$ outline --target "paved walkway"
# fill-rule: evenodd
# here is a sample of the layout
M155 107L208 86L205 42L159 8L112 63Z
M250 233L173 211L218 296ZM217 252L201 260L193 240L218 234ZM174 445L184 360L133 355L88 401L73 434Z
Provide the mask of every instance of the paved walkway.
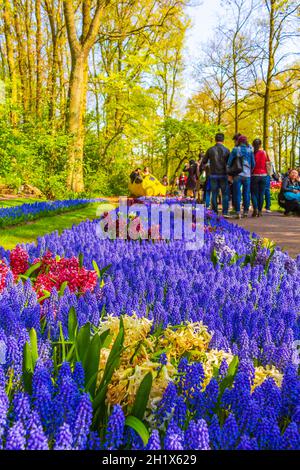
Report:
M295 257L300 253L300 217L295 216L285 217L283 213L273 212L270 214L264 212L262 218L255 218L249 217L248 219L234 220L233 223L236 223L251 232L254 232L263 238L268 238L280 246L283 250L288 252L290 256Z

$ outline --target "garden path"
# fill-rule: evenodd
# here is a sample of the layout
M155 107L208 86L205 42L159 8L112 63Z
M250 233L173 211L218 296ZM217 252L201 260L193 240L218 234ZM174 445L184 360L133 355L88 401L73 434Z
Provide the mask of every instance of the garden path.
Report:
M254 232L263 238L267 238L273 241L280 246L283 250L288 252L291 257L297 257L300 253L300 217L293 216L285 217L281 212L264 213L263 218L253 218L249 217L248 219L235 220L234 222L251 232Z

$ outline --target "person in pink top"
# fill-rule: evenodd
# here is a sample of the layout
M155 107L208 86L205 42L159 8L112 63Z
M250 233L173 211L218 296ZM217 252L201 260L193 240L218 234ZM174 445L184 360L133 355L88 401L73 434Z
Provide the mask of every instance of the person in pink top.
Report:
M253 208L253 212L252 217L261 217L262 213L265 191L267 182L268 172L267 166L270 161L268 156L266 152L262 149L262 141L259 139L255 139L252 144L254 152L255 165L252 172L251 183L251 192Z

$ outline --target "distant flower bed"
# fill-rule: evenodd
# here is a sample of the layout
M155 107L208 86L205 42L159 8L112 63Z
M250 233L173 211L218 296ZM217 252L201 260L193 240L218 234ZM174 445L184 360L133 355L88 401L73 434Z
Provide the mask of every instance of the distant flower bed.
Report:
M282 182L278 181L279 182L275 181L272 181L271 184L271 190L278 191L280 190L282 186Z
M45 216L57 214L73 210L77 208L79 209L86 206L91 203L104 201L101 199L71 199L73 200L50 201L43 201L31 203L26 203L18 206L5 208L0 208L0 227L10 226L37 219Z

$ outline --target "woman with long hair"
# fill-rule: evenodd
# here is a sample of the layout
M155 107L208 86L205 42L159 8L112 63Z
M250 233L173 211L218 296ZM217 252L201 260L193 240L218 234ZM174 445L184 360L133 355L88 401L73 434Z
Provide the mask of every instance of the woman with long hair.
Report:
M268 170L267 166L270 161L269 157L265 151L262 147L262 141L259 139L255 139L252 145L253 145L255 165L252 172L251 183L251 192L253 208L253 212L252 217L262 217L262 212L267 181L268 174Z

